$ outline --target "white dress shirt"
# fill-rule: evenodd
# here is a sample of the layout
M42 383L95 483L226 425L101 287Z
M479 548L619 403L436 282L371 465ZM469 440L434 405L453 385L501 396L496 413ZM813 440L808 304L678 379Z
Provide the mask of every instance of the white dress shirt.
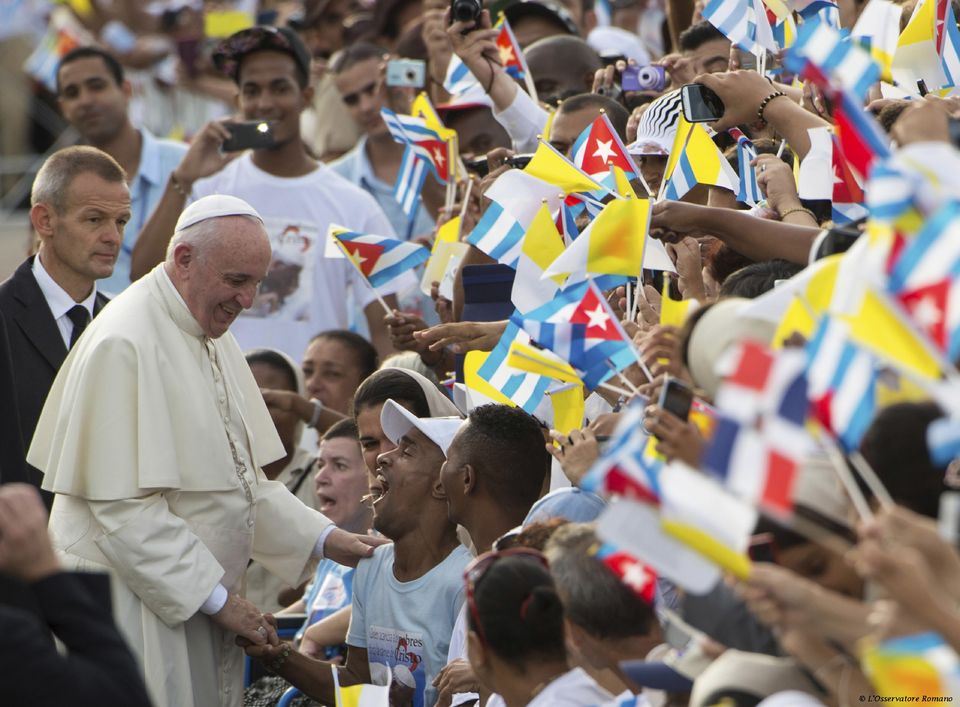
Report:
M74 325L67 315L68 311L78 304L86 308L92 320L97 291L95 283L88 297L79 303L74 301L72 297L55 282L42 265L39 253L33 260L32 271L34 276L52 313L65 345L68 350Z

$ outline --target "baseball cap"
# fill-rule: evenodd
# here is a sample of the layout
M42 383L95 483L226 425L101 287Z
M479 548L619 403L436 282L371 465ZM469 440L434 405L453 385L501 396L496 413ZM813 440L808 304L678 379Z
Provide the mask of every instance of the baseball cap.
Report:
M401 405L392 400L387 400L381 411L381 426L386 437L391 440L394 444L398 444L400 439L415 427L439 447L445 456L452 440L463 421L460 417L441 417L419 418Z
M663 661L654 661L632 660L620 662L620 667L628 678L636 685L643 688L673 692L688 692L692 689L694 682Z
M547 494L537 501L530 509L524 521L523 526L556 518L562 518L571 522L593 522L607 506L599 496L575 487L563 487L555 490Z
M285 53L292 57L304 80L309 76L310 56L304 44L294 31L285 27L281 28L265 25L260 25L239 31L222 41L213 51L212 58L215 67L222 73L237 82L239 67L244 57L259 51L275 51Z
M666 156L670 153L676 134L677 126L682 109L680 89L676 89L653 100L641 116L638 128L636 140L627 147L629 154L634 155Z
M519 0L503 8L503 12L511 26L524 17L531 16L536 16L550 21L571 35L579 35L577 26L569 12L565 7L550 0Z

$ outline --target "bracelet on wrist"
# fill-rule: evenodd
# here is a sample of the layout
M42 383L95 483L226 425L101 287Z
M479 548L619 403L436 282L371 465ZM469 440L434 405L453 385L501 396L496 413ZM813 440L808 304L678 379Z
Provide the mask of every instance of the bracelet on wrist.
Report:
M286 661L292 651L289 643L284 642L280 650L280 654L264 665L270 671L274 673L278 673L280 669Z
M811 217L815 222L819 223L814 213L810 209L803 207L795 207L790 209L789 209L780 214L781 221L791 214L801 212L805 213Z
M787 96L784 92L778 90L766 96L759 105L757 112L758 121L765 124L766 122L764 114L766 108L770 102L777 98Z

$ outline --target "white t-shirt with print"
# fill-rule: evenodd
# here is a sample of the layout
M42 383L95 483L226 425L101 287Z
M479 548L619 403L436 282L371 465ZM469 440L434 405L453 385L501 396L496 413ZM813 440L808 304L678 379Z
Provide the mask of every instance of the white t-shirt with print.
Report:
M326 234L331 223L359 232L394 236L392 226L372 196L323 165L305 176L290 178L273 176L253 165L251 152L247 152L210 177L196 182L191 195L193 200L212 194L227 194L243 199L256 209L263 219L271 242L273 256L270 268L252 308L244 312L230 328L243 350L266 346L281 350L299 361L310 339L319 332L330 329L347 329L353 307L361 310L376 298L357 271L346 259L324 257Z
M391 700L392 707L434 707L438 692L431 683L446 663L451 633L458 614L464 604L465 590L463 571L473 558L469 550L460 544L442 561L423 576L411 582L399 582L393 573L394 546L390 544L376 548L373 558L361 560L355 570L353 586L353 607L347 638L347 645L366 649L372 673L375 664L385 665L392 675Z

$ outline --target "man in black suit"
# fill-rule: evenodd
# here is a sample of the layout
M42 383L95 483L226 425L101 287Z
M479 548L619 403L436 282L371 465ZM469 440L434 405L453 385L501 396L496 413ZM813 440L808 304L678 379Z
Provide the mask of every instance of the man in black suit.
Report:
M5 320L14 377L15 402L20 423L20 435L24 449L28 449L42 407L54 379L68 352L90 320L107 303L107 298L97 292L96 282L112 273L121 245L124 225L130 217L130 196L123 170L112 157L93 147L70 147L54 153L41 168L33 184L30 215L31 223L40 240L39 252L22 263L11 277L0 285L0 310ZM41 479L39 472L29 468L30 482L39 487ZM49 508L53 495L44 493Z
M3 687L3 704L10 707L121 705L128 707L149 707L150 702L135 659L118 631L111 615L108 576L62 572L47 535L47 516L36 490L25 484L10 484L0 487L0 630L4 638L0 646L0 683ZM60 655L51 637L51 632L64 644L67 654ZM19 601L10 601L10 595L17 592L27 599L28 609Z

